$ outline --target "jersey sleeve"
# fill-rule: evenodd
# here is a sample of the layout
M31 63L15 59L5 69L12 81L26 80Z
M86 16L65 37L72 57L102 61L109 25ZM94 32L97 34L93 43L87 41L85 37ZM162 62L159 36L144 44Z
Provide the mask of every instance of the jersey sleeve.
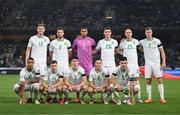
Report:
M105 79L109 79L110 75L109 77L109 73L108 70L104 68L103 70L105 75Z
M59 70L58 69L58 74L59 78L63 78L64 76L63 75L63 71Z
M33 45L33 43L32 36L29 40L27 47L31 48Z
M162 42L158 39L157 40L157 45L159 49L162 48L163 48Z
M53 51L53 42L51 42L49 46L49 51Z
M67 45L68 51L72 51L72 49L70 41L69 40Z
M118 49L118 44L117 40L114 40L115 42L114 41L115 45L114 43L116 49L117 47Z
M123 48L123 44L125 43L122 42L119 44L119 47L122 51Z
M85 75L85 71L82 67L80 70L81 74L81 76L85 76L86 74Z
M96 44L96 43L94 39L90 40L92 41L92 47L94 48Z
M64 77L69 78L70 70L68 69L64 71Z
M46 41L47 45L51 42L50 41L48 37L46 37Z
M117 77L117 73L118 69L117 67L115 70L114 68L112 75L115 77Z
M93 80L93 70L91 70L89 76L89 82L92 82Z
M140 45L140 43L137 39L136 42L137 47L141 46Z
M95 49L98 50L102 49L101 48L101 40L100 40L97 45Z
M24 70L21 70L20 75L20 82L21 82L25 81L24 77L25 75L23 71Z

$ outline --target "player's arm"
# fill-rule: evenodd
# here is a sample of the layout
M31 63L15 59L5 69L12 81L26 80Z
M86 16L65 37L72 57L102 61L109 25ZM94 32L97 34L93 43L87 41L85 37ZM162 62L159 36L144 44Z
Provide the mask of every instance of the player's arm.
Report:
M108 87L109 83L109 79L110 78L106 79L102 87L103 88L104 88Z
M80 87L86 84L87 80L87 78L85 74L83 74L82 77L82 82L81 83L76 86L79 87Z
M58 82L53 85L51 85L51 87L52 89L57 87L63 85L63 76L60 76L58 80Z
M30 56L31 48L32 47L27 47L26 52L26 61L25 59L26 63L27 65L27 61Z
M91 88L95 89L96 88L92 80L91 82L90 80L90 84L89 84Z
M164 47L160 48L160 51L162 59L162 68L165 69L166 67L166 58L164 48L162 48Z
M93 51L93 54L96 54L101 48L101 41L99 41L96 47Z
M74 85L72 85L69 81L69 77L65 77L65 85L69 87L74 87Z
M54 51L49 51L49 55L52 60L53 52Z

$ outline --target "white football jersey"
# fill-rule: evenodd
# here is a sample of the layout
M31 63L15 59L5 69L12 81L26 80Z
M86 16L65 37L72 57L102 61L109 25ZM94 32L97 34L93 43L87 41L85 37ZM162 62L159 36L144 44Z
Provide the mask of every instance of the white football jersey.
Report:
M61 67L63 67L64 70L68 69L69 65L69 60L68 51L71 51L72 50L70 41L64 38L62 39L64 40L56 39L52 41L51 41L50 45L49 50L53 52L52 60L56 60L58 62L58 66Z
M117 83L119 83L119 84L124 86L128 84L129 82L130 75L129 70L128 68L125 72L122 71L120 66L117 66L116 70L113 72L113 74L116 78L117 79Z
M56 83L57 81L58 83L59 78L63 78L63 72L62 71L58 71L54 73L53 74L50 68L47 72L46 77L48 84L52 85Z
M21 82L26 80L30 81L34 81L38 78L34 75L38 72L34 69L32 71L28 71L25 66L23 69L22 67L22 70L20 72L20 80Z
M101 58L103 62L103 66L115 66L115 55L114 57L116 47L118 46L118 42L114 39L110 38L112 39L108 40L103 39L99 41L96 47L96 50L101 50Z
M36 35L34 36L32 36L29 41L28 44L27 48L28 47L31 48L31 53L30 57L34 58L36 64L37 63L41 63L46 64L47 60L47 47L50 42L48 37L44 36L41 38Z
M71 66L69 69L64 72L64 77L68 77L69 78L69 82L72 84L77 85L81 83L82 79L82 77L86 75L85 72L85 70L81 67L80 66L76 69L72 69Z
M103 69L99 72L96 71L94 67L90 72L89 78L89 82L94 82L92 83L96 86L102 86L105 82L105 80L109 79L109 75L108 71L104 68L101 68Z
M148 64L152 65L150 64L156 64L160 65L160 54L159 49L164 47L162 45L162 44L160 40L156 38L154 38L151 40L147 40L147 38L142 40L141 39L140 43L142 46L144 51L145 61L145 66L146 64L150 65Z
M139 41L133 38L131 41L127 41L127 39L126 39L122 42L120 43L119 48L123 50L123 56L126 57L127 57L128 64L130 64L138 66L138 62L137 51L137 46L141 45L140 44Z

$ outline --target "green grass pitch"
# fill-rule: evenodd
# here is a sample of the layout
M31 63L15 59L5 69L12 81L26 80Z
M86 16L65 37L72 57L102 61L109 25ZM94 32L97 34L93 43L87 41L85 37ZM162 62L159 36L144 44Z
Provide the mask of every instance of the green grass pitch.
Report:
M79 104L71 103L67 105L52 104L48 105L43 104L37 105L33 104L19 105L18 103L19 99L17 95L13 92L13 87L16 82L18 82L19 78L18 75L6 75L4 76L0 76L0 114L180 114L180 81L176 81L164 80L165 90L165 95L167 102L167 104L160 104L159 100L159 96L157 88L157 83L154 79L153 84L153 95L152 93L153 99L153 103L149 104L137 104L134 106L129 106L124 104L119 106L112 103L108 104L110 105L105 105L101 103L93 104L91 105L87 104L83 105ZM141 81L142 95L142 99L146 99L146 94L145 81L143 77L139 80ZM89 100L88 96L84 97L87 98L84 100Z

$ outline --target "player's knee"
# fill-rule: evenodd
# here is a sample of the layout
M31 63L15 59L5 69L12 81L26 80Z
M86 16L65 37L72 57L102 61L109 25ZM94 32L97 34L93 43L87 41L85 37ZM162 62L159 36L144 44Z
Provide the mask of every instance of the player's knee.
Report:
M31 86L33 91L39 91L39 83L33 83L35 84L31 84L33 85Z
M19 93L20 85L19 84L15 84L13 88L14 92L18 94Z
M93 88L89 87L88 90L88 92L92 93L93 92Z
M162 78L158 78L157 80L158 84L162 84L163 83Z
M139 92L140 88L140 87L141 86L138 85L134 86L134 94L137 94Z

